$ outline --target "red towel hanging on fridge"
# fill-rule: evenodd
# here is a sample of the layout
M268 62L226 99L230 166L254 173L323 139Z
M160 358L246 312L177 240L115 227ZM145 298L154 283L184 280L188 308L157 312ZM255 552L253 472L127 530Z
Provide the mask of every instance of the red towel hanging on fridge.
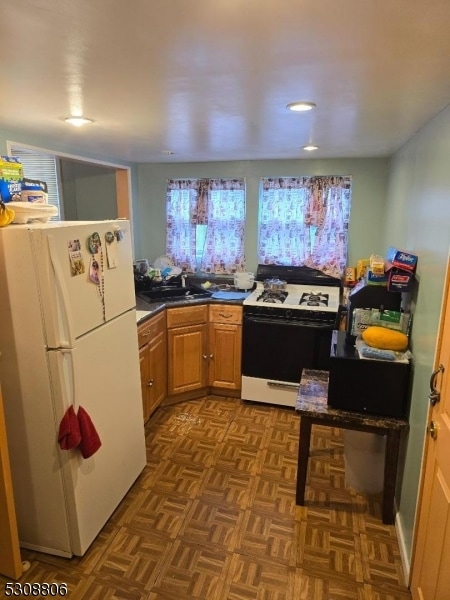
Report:
M101 446L101 441L96 429L89 415L83 407L79 405L78 412L78 419L81 436L81 440L79 446L82 456L86 459L92 456Z
M58 437L58 441L61 449L68 450L75 448L81 443L81 436L78 418L74 410L73 406L70 406L63 417L60 423Z

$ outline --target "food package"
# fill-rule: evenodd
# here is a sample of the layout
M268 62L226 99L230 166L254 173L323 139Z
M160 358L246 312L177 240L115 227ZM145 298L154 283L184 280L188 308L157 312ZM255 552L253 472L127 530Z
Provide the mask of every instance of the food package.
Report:
M379 255L372 254L370 257L369 262L369 270L376 276L383 276L385 271L384 264L384 258Z
M353 315L351 326L351 335L358 336L366 329L372 325L371 319L372 313L371 309L354 308Z
M370 263L370 259L359 259L357 263L356 272L356 276L357 280L359 280L365 277L365 275Z
M25 202L48 203L48 190L46 182L38 180L29 179L25 177L24 178L22 183L21 200Z
M387 266L387 290L395 292L408 292L413 289L415 277L414 272L401 269L395 267L388 263Z
M19 158L10 156L0 156L0 198L6 203L13 201L21 201L21 195L23 176L23 167Z
M370 320L372 325L384 327L402 332L408 334L410 328L411 318L411 314L409 313L390 310L385 310L381 311L375 308L371 310L371 315Z
M367 285L387 286L388 278L387 274L383 272L382 274L377 274L372 271L373 270L367 269L365 278Z
M353 287L356 283L357 279L356 274L356 268L354 267L348 267L345 269L344 278L344 285L351 287Z

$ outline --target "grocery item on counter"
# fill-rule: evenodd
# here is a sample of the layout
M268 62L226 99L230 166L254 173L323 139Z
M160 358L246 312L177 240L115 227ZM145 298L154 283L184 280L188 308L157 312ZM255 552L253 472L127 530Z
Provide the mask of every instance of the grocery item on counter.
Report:
M404 351L408 349L409 339L407 335L402 332L379 326L370 326L362 332L361 336L364 342L369 346L385 350Z
M379 255L373 254L370 256L369 263L369 269L374 275L383 276L385 271L384 258Z
M356 269L355 267L348 267L345 269L344 276L344 285L346 286L353 287L356 283L357 282Z
M361 259L357 261L356 272L356 276L357 280L363 279L365 275L370 263L370 259Z
M15 215L15 213L13 209L6 204L1 200L0 201L0 227L4 227L8 225L13 222Z

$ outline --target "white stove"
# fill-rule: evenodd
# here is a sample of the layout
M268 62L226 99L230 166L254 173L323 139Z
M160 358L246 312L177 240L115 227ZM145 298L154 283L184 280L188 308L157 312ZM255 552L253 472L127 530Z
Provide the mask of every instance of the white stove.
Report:
M241 396L244 400L295 407L301 373L304 368L311 369L327 370L330 356L331 338L339 309L341 284L340 280L329 276L320 271L305 266L295 267L272 265L258 265L255 288L243 303L242 362ZM265 290L265 280L276 279L286 282L281 291ZM275 285L273 281L266 286Z

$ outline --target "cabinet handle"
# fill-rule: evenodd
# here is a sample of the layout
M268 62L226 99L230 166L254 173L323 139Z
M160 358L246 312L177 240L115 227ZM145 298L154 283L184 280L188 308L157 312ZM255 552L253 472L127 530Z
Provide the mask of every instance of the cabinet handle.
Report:
M233 314L220 312L218 313L220 317L225 318L229 318L233 316L231 315Z
M151 331L148 331L142 334L144 338L145 337L149 337L151 335Z
M214 355L212 354L210 354L209 357L211 359L213 359Z
M149 379L146 385L148 387L152 387L154 382L153 378L152 380L151 378L150 381Z
M206 360L208 357L207 355L203 354L202 356L204 357L202 358Z

